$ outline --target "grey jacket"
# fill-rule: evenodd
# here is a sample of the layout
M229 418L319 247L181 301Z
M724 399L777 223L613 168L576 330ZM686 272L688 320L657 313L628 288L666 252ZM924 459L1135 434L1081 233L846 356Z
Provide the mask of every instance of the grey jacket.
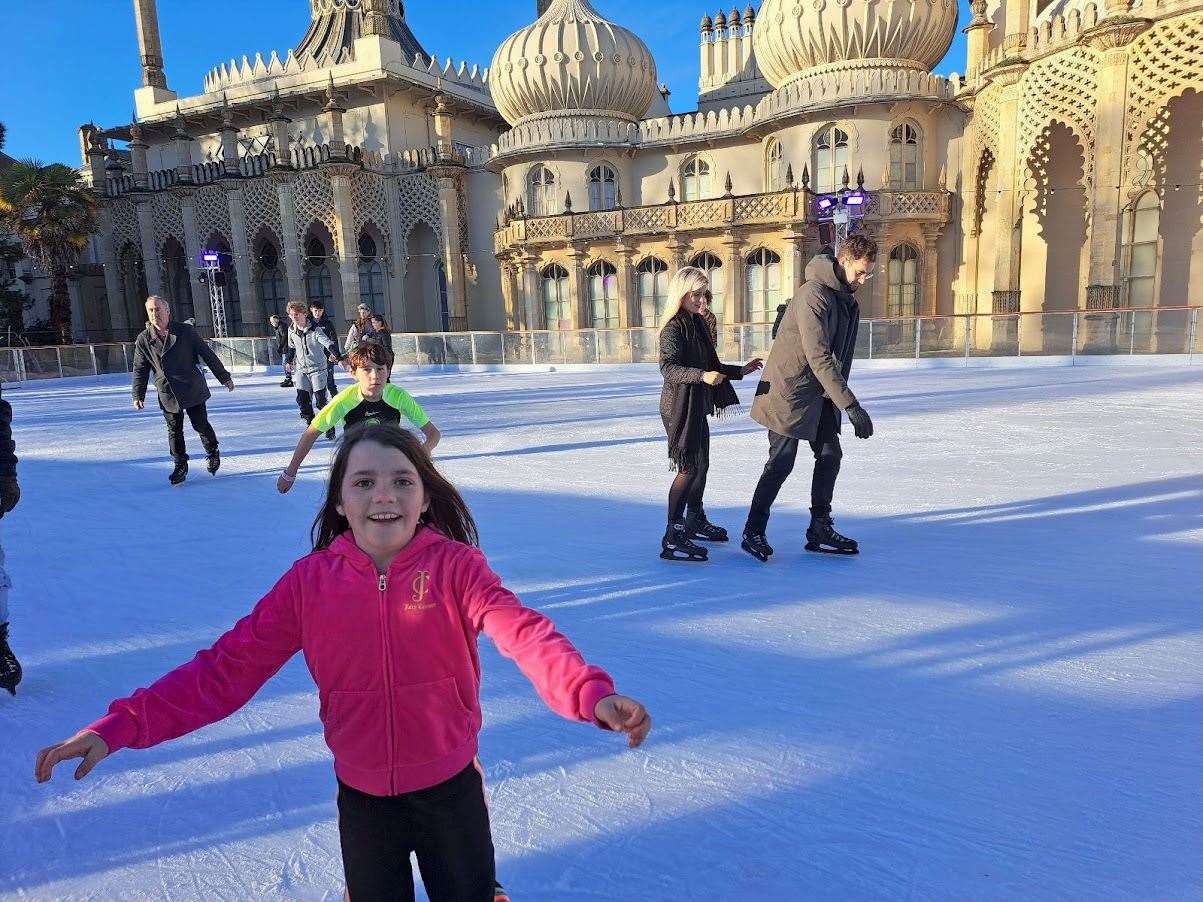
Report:
M853 288L844 281L834 258L818 254L806 267L806 282L799 288L788 305L764 369L751 410L751 418L772 431L801 440L816 440L824 398L830 398L837 408L837 430L842 419L838 412L858 402L848 385L860 316Z
M294 377L298 390L305 391L325 390L326 385L327 363L327 353L341 360L343 356L336 342L332 341L325 332L310 321L303 330L298 330L295 326L290 326L288 333L288 350L286 354L286 360L294 365Z

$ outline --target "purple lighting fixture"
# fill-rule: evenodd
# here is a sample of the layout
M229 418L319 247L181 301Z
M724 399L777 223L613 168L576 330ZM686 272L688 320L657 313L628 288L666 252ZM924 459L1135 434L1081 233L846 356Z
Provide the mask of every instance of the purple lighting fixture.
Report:
M866 197L864 193L860 192L852 192L843 198L843 202L845 206L855 207L864 205L866 201Z
M205 264L215 264L219 263L220 259L219 253L210 251L203 252L202 259Z
M837 202L837 198L830 196L820 196L817 200L817 206L819 211L824 213L830 211Z

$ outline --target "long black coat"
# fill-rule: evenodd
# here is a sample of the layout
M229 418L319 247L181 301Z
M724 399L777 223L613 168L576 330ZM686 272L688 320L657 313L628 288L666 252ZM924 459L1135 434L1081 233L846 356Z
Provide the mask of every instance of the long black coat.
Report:
M702 381L706 371L719 371L731 381L743 379L743 367L724 364L717 357L706 321L701 316L682 311L665 325L660 334L659 363L664 382L661 395L660 412L669 443L669 455L677 467L689 467L699 450L699 444L706 428L705 417L713 414L716 406L725 407L738 402L731 387L722 385L717 390ZM716 391L722 391L725 397L716 398Z
M137 401L144 401L150 373L153 369L159 401L165 411L176 412L205 402L212 396L199 367L202 361L223 385L231 380L229 373L214 352L188 324L170 321L166 339L160 339L153 325L149 324L135 341L133 364L133 398Z
M841 419L839 412L858 402L848 385L860 316L853 289L840 277L835 260L826 254L812 258L806 269L806 281L797 291L780 320L780 327L764 368L751 411L752 419L774 432L801 440L816 440L824 399L829 398L837 408L837 429Z
M12 419L12 409L10 403L0 398L0 482L10 481L16 479L16 466L18 461L15 451L15 443L12 437L11 423Z

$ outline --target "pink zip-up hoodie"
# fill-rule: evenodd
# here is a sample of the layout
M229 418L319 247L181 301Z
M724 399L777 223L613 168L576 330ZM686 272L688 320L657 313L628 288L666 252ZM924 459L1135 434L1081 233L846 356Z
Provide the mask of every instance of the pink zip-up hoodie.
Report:
M428 527L421 527L382 577L348 530L325 549L298 560L262 600L214 645L148 687L112 704L107 715L87 728L101 736L111 750L150 747L223 719L242 707L298 650L302 651L319 691L320 716L339 780L367 794L387 796L428 788L454 776L475 758L482 718L479 700L480 666L476 639L483 630L503 653L514 660L552 710L567 718L596 723L594 708L600 700L616 692L608 673L587 663L547 617L526 607L503 585L478 549L452 540Z

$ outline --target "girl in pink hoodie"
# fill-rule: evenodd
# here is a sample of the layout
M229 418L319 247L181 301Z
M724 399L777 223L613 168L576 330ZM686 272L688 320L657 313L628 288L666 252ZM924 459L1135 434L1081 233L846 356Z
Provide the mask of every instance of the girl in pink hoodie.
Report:
M562 716L628 734L630 747L640 746L651 728L650 716L639 702L617 694L607 672L588 664L546 616L524 606L501 582L480 552L475 524L460 494L437 470L419 440L392 425L371 425L349 434L334 459L326 498L313 527L314 552L296 562L249 614L207 650L130 697L113 702L105 716L71 738L40 751L36 764L37 781L48 782L57 763L82 757L75 779L85 777L103 758L123 748L147 748L228 717L243 705L299 650L318 687L321 720L338 779L339 828L348 892L355 901L414 898L409 856L415 852L431 902L492 902L494 887L494 855L481 778L474 762L481 723L477 637L482 631L523 670L547 705Z

